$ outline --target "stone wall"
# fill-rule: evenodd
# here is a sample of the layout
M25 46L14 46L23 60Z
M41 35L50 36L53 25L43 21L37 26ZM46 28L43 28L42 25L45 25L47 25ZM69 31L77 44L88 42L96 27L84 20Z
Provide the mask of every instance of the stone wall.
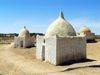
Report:
M86 33L86 36L87 40L94 40L95 38L95 33Z
M23 47L26 47L25 42L25 37L15 37L14 40L14 47L16 48L17 47L21 47L21 41L23 41Z
M43 61L48 62L54 65L58 65L63 63L65 62L74 61L74 60L76 61L86 59L86 37L84 36L82 37L81 35L80 37L78 36L60 37L56 35L52 37L38 36L37 37L37 43L36 54L36 58L38 59L45 60Z
M48 37L50 38L46 37L45 38L45 61L50 63L54 65L56 64L56 36L52 37Z
M82 32L84 33L77 33L77 36L82 36L86 35L86 39L89 40L94 40L95 38L95 33L86 33Z
M25 38L26 44L25 42L26 47L30 47L35 46L35 37L27 37Z
M37 36L37 43L36 54L36 58L41 60L45 60L43 61L51 63L53 64L56 64L56 37L51 37L47 38L49 37Z
M57 40L57 58L56 56L57 60L57 64L55 65L63 64L61 63L72 61L76 61L84 59L86 59L86 39L83 35L83 37L78 37L74 36L73 38L73 36L69 37L59 37L58 35Z
M36 58L42 60L43 60L43 58L42 55L43 57L42 52L42 47L44 38L41 36L37 36L36 43L37 47L36 48Z
M77 36L84 36L85 35L84 32L82 33L77 33Z
M35 46L35 38L33 37L15 37L14 40L14 47L21 47L21 40L23 43L23 48Z

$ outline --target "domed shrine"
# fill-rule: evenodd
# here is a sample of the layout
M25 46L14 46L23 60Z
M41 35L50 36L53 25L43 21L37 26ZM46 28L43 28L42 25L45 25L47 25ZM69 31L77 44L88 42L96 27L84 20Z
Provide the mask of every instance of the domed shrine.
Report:
M61 10L59 18L52 23L51 24L47 30L45 36L55 36L56 35L65 37L68 36L76 36L76 33L74 29L70 23L64 19L64 15L63 14Z
M79 30L79 33L83 32L86 33L91 33L91 30L85 26L83 27Z
M17 38L16 36L14 39L14 45L15 49L17 47L24 47L22 48L30 47L35 45L35 38L30 36L30 34L28 30L27 30L25 26L24 27L20 32Z
M62 11L61 10L59 18L52 23L51 24L48 28L46 32L45 36L37 36L37 41L36 54L36 58L41 60L45 60L43 61L50 63L54 65L58 65L66 62L75 61L85 60L86 58L86 39L85 35L83 36L76 36L76 33L74 29L70 23L64 19L64 16Z
M29 32L26 28L25 25L24 27L20 32L18 37L22 37L27 36L25 37L30 37L30 33Z
M85 26L81 28L77 34L77 36L82 36L86 35L86 39L89 40L94 40L95 38L95 33L91 33L91 30L87 27Z

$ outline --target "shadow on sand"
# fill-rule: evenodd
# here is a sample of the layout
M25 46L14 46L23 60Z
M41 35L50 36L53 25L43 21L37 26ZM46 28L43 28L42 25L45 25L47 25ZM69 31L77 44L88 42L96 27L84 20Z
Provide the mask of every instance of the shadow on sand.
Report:
M96 61L98 60L87 59L86 60L74 61L66 62L62 64L58 65L59 66L64 66L73 64L78 63L91 62Z
M31 46L29 47L25 47L28 48L37 47L35 46Z
M97 41L93 40L87 40L87 43L97 43Z

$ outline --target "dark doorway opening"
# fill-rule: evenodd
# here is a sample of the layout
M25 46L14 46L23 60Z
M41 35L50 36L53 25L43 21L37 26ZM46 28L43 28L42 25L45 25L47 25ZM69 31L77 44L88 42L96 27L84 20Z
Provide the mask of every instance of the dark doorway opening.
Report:
M42 49L42 60L45 60L45 46L43 44Z
M21 47L23 47L23 41L21 41Z

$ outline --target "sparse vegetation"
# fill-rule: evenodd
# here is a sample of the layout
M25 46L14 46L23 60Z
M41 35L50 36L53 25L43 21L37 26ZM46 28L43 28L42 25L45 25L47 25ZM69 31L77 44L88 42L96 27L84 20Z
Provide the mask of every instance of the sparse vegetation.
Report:
M100 35L95 35L95 39L100 39Z

